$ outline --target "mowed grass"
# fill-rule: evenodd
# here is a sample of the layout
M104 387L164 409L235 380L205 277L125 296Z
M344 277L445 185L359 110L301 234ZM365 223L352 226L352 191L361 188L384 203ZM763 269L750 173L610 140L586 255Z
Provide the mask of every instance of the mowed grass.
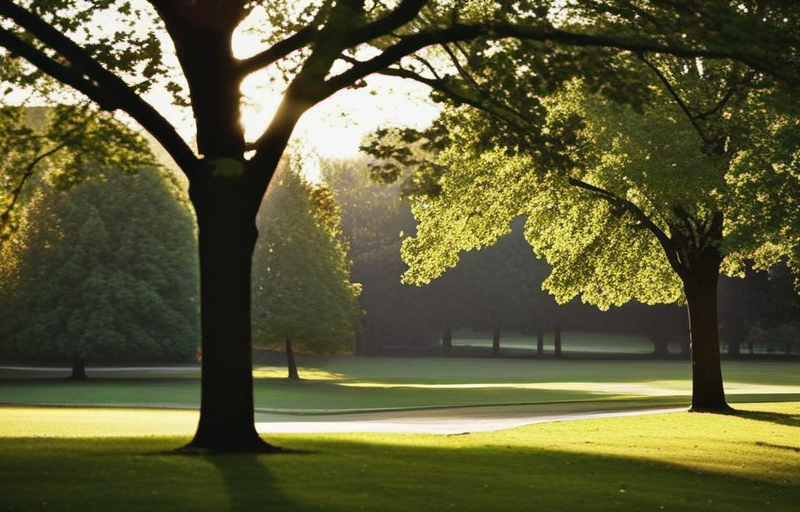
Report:
M309 413L370 409L440 407L452 406L634 400L659 404L687 405L691 389L691 367L689 361L663 361L647 360L625 361L595 360L436 358L368 358L346 356L329 358L301 357L301 382L287 381L285 368L278 365L257 367L254 371L255 404L258 411L300 412ZM66 372L46 374L48 378L33 378L41 373L0 371L0 403L21 404L104 405L180 407L196 408L199 401L199 370L183 369L179 375L169 371L102 371L89 369L90 381L78 382L65 380ZM728 396L732 402L800 399L800 362L726 361L723 366Z
M800 497L800 402L773 404L746 404L738 408L749 411L737 416L679 413L541 424L497 432L450 436L416 435L274 435L267 440L296 452L271 455L190 456L169 454L169 450L186 442L191 431L175 437L175 422L192 411L103 411L111 415L101 419L97 410L58 409L56 416L26 414L27 408L2 409L2 427L48 433L48 437L0 437L0 510L73 511L97 510L130 511L358 511L637 511L795 511ZM149 431L171 436L137 437L144 423ZM98 424L117 425L104 434Z

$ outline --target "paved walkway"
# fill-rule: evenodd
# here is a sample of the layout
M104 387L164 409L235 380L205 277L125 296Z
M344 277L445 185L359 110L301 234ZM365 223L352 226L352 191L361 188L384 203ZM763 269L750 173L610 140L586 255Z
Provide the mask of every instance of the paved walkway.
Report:
M259 433L401 433L460 434L507 429L531 424L557 421L642 415L686 411L685 407L656 408L621 411L604 411L547 413L537 412L535 406L498 406L496 407L478 407L426 410L401 411L303 416L300 421L297 415L262 413L257 415L257 428Z

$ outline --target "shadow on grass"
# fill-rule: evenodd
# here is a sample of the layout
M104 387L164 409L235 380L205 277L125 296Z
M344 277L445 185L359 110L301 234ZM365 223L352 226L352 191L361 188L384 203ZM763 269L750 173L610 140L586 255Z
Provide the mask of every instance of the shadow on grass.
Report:
M269 455L241 454L202 456L206 462L214 466L221 476L229 498L229 507L225 509L235 512L251 512L259 510L292 510L296 507L283 495L275 480L274 476L266 466Z
M794 414L781 413L761 411L751 411L739 409L735 409L731 414L743 418L758 421L793 427L800 427L800 413Z
M525 512L582 511L704 510L710 506L728 512L748 512L770 506L770 510L796 510L796 485L765 481L760 467L752 469L752 476L702 471L673 463L667 454L654 461L592 453L590 444L580 453L528 446L525 442L475 436L444 437L426 436L395 436L390 444L377 442L375 437L339 436L332 438L281 436L278 441L306 454L245 455L241 454L187 457L154 454L179 442L175 439L134 440L0 439L0 492L7 510L46 510L61 512L102 509L123 512L319 511L348 512L356 510L391 512L457 510L461 512ZM797 469L791 469L792 482L796 482Z

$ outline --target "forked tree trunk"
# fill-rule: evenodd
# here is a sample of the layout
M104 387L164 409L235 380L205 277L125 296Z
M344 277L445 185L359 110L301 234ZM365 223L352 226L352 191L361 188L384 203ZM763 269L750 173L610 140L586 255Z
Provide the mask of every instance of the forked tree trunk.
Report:
M209 177L209 183L193 183L189 193L197 215L200 264L200 277L202 356L201 404L199 424L195 435L187 448L221 452L247 451L252 452L277 450L259 437L254 424L254 413L250 319L250 278L252 253L256 242L255 211L250 211L243 205L236 181L228 177Z
M692 394L691 411L704 412L726 412L731 410L726 401L722 377L719 340L717 302L717 288L721 258L715 254L717 250L708 250L690 264L681 277L687 302L690 327L690 341L693 387Z
M291 340L288 335L285 339L285 351L287 358L288 379L292 380L300 380L295 356L293 350Z
M80 358L75 358L72 363L72 372L69 378L73 380L84 380L88 379L86 372L86 364L84 359Z

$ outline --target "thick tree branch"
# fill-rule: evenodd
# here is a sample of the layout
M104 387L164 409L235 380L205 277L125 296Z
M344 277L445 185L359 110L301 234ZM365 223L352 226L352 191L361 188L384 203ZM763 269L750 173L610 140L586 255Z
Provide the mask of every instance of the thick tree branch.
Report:
M329 11L329 7L333 0L326 0L319 10L315 18L307 25L288 37L274 44L268 49L241 61L239 70L241 78L266 67L274 63L296 51L310 44L315 38L324 22L325 18Z
M13 55L17 55L27 60L44 73L88 96L92 101L96 102L102 110L115 110L118 105L114 98L107 94L94 83L71 67L62 64L52 59L47 55L5 28L0 28L0 45L10 51Z
M618 207L631 214L642 226L646 228L655 236L665 253L672 268L677 272L683 272L683 266L678 255L678 249L671 238L651 220L649 216L634 203L611 192L578 179L569 177L568 182L572 185L584 189L600 197L614 206Z
M751 66L758 66L747 61L747 56L730 52L661 44L645 38L624 38L611 36L576 33L547 27L518 26L509 24L483 24L477 25L455 24L444 29L425 31L402 37L375 57L353 66L348 70L327 80L320 88L315 101L322 101L341 89L349 87L372 73L378 73L407 56L428 46L468 40L480 37L491 39L515 38L527 40L546 41L559 44L590 47L606 47L632 51L638 54L655 53L664 53L682 57L729 58L739 59Z
M320 85L316 101L322 101L340 90L351 86L370 75L381 71L405 57L428 46L460 40L465 40L477 37L483 32L484 28L480 26L459 25L439 31L421 32L404 37L394 44L385 49L377 56L365 61L361 61L346 71L329 79L325 83Z
M698 246L699 242L698 236L701 232L697 223L692 221L694 220L682 206L678 205L678 206L673 207L673 212L683 225L685 231L691 239L692 246Z
M58 64L42 52L25 43L8 30L2 30L3 39L0 44L10 50L18 52L41 70L81 92L104 108L111 110L118 109L125 111L158 140L185 173L194 168L198 160L191 149L167 120L120 78L106 69L89 55L86 51L66 36L37 16L19 7L9 0L0 0L0 15L14 22L37 38L45 45L68 60L68 65Z
M270 65L298 50L310 44L314 39L319 29L318 25L312 24L295 33L291 36L275 44L266 50L250 57L240 61L239 70L240 76L244 77Z

